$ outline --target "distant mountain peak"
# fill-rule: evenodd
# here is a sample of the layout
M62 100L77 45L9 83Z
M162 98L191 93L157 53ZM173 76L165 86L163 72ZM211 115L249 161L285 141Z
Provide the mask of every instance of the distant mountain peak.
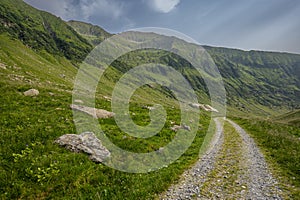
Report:
M71 20L67 22L69 26L70 26L75 30L82 36L88 40L91 44L95 46L99 44L104 40L112 36L113 35L109 33L99 26L84 22L72 20Z

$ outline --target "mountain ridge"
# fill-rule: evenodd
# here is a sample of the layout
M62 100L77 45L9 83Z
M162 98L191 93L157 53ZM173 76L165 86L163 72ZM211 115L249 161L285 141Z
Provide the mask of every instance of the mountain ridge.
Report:
M166 112L166 119L163 123L163 128L154 136L147 138L138 138L122 130L114 118L104 119L94 119L97 127L101 127L105 137L119 148L129 152L140 153L154 152L158 155L165 151L168 144L182 131L184 138L189 128L196 130L195 138L185 153L169 165L165 165L157 171L141 174L124 173L100 163L93 163L85 154L71 152L53 143L64 134L80 134L86 131L98 132L84 121L90 117L84 113L71 110L70 104L89 106L88 98L74 96L74 82L77 76L79 67L85 67L89 78L100 78L93 73L101 63L96 61L93 65L80 65L94 47L84 34L79 34L63 20L48 13L36 10L19 0L14 1L2 0L0 4L0 159L0 199L152 199L156 198L172 184L178 182L180 175L199 160L199 152L211 146L207 143L214 134L216 127L211 118L211 112L200 110L199 123L194 119L182 120L182 114L187 108L180 109L179 102L168 89L157 84L148 84L138 88L130 98L128 115L136 125L141 127L157 123L150 117L160 113L155 105L160 103ZM274 167L274 176L278 177L279 185L287 195L287 199L299 199L300 178L299 173L300 159L299 128L289 123L299 123L299 111L281 115L295 109L299 105L298 98L298 56L292 55L265 53L253 53L205 47L222 73L227 92L229 116L251 135L264 154L269 165ZM147 49L126 54L117 59L103 73L95 93L95 104L91 106L113 112L111 95L116 84L127 71L140 64L153 62L170 65L187 78L199 96L198 103L211 104L203 80L190 63L175 54L158 50L148 51ZM232 158L221 156L221 164L227 168L217 180L224 179L234 190L239 189L246 193L250 189L242 186L240 182L232 178ZM127 162L130 169L137 169L154 160L142 160L141 164L131 164L132 158L119 155L116 160ZM38 95L31 97L24 94L31 89L39 90ZM227 128L224 132L232 137L234 142L229 144L238 143L244 147ZM178 132L173 131L177 127L185 128ZM229 190L221 188L223 194ZM278 116L279 123L272 116ZM165 73L172 78L172 73ZM89 93L88 87L83 89ZM236 151L232 151L232 155L236 155ZM159 76L161 81L165 76ZM252 92L258 93L255 97Z
M300 55L295 54L257 51L247 51L236 49L224 48L207 46L203 46L213 59L223 77L227 94L229 108L241 114L245 113L256 113L259 115L281 114L286 111L299 108L300 97ZM98 26L83 22L74 21L65 22L59 18L46 12L37 10L20 0L15 1L3 0L0 5L1 12L0 21L0 34L9 34L9 36L20 41L25 45L39 52L44 50L50 54L57 56L62 56L66 58L76 65L83 61L88 53L101 42L112 35ZM184 66L190 66L185 62L181 62L176 58L164 53L160 53L152 59L165 64L175 63L177 69L185 71ZM193 70L189 70L185 73L189 73L186 77L195 85L204 93L209 94L205 90L203 79ZM123 68L128 68L126 62L132 62L128 65L132 67L137 63L134 57L129 56L127 61L115 62L116 66L121 74ZM144 56L145 60L150 60L150 59Z
M104 40L112 36L114 34L109 33L99 26L98 26L88 23L83 22L79 21L71 20L66 23L70 26L76 31L83 37L87 39L91 44L95 46L99 44Z
M8 33L11 37L19 40L29 47L39 51L41 50L45 50L49 53L65 57L76 62L81 61L91 51L92 47L88 42L62 20L58 17L44 11L40 11L32 7L21 0L12 1L6 0L2 0L0 6L0 33Z

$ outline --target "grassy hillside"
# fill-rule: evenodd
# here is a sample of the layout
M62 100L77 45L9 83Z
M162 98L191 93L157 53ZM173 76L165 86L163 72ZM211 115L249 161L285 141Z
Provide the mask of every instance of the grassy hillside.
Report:
M238 115L245 115L246 112L251 115L262 116L278 115L280 113L285 113L286 111L300 107L300 72L298 72L300 65L300 55L262 52L248 52L236 50L205 47L215 62L223 78L224 84L227 94L227 99L229 114ZM203 79L199 73L188 62L173 54L157 50L150 53L149 50L146 52L140 51L131 53L124 56L112 64L114 67L122 72L126 72L129 69L142 63L154 62L168 65L173 67L185 76L192 86L198 93L201 102L208 102L208 92Z
M7 199L132 199L150 199L164 190L177 179L183 171L197 160L199 151L207 130L211 114L205 112L201 113L197 135L192 145L185 154L173 164L158 171L145 174L130 174L117 171L103 165L92 163L85 154L72 153L52 143L62 134L76 134L72 111L69 107L72 102L73 83L77 72L76 67L96 44L111 35L100 28L79 22L68 22L72 27L60 19L48 13L37 10L20 1L1 0L0 5L0 132L0 199ZM219 67L224 79L228 95L231 114L248 115L252 114L261 115L281 113L281 110L299 107L299 56L290 54L250 52L218 48L206 47ZM140 139L129 136L120 130L113 119L98 120L101 126L111 140L120 147L135 152L147 152L156 150L168 143L176 134L170 130L172 120L180 124L180 113L175 99L169 91L159 86L152 87L144 86L133 95L130 105L130 115L137 124L144 125L149 123L149 111L144 107L159 103L165 106L168 116L166 123L160 134L147 140ZM166 52L154 50L150 52L138 51L119 57L105 73L99 84L96 94L96 107L111 110L111 102L106 96L110 96L114 86L123 73L137 65L149 62L157 62L170 65L182 73L196 90L200 101L210 103L203 80L188 62ZM299 146L295 138L299 136L297 128L277 124L268 126L258 120L254 126L251 121L240 121L248 129L266 151L269 158L274 158L288 183L294 186L299 187L298 157ZM40 93L38 97L26 97L22 93L31 88L39 89ZM298 114L291 113L283 118L298 118ZM286 160L283 155L288 155Z
M0 152L1 161L0 170L0 199L18 199L73 198L130 199L134 198L147 199L164 190L190 165L197 159L199 150L207 129L209 114L203 114L201 118L201 128L198 132L196 139L185 155L170 166L159 171L142 175L138 174L128 174L114 170L101 164L96 164L89 160L85 154L74 154L52 143L55 139L64 134L76 133L72 117L72 111L68 108L72 101L72 85L76 70L69 60L52 55L46 52L37 52L26 46L20 41L13 39L8 35L2 34L0 38L1 49L0 54L1 63L0 72L0 90L1 94L0 103L0 131L1 135L0 140L1 147ZM124 138L124 133L120 131L113 119L99 120L99 122L112 141L119 146L130 151L141 152L156 150L171 139L175 133L170 130L171 120L179 123L180 119L178 110L167 106L172 100L166 98L159 92L148 89L136 93L144 99L137 98L136 102L131 103L131 113L137 113L133 117L136 122L143 124L148 117L148 110L142 107L146 105L151 105L151 95L158 95L157 99L162 98L161 102L166 102L169 117L161 135L148 140L138 139L131 137ZM97 97L96 107L110 110L110 102L104 98L100 88ZM40 91L40 95L36 97L25 97L22 92L34 87ZM110 79L103 79L101 84L108 85L112 83ZM104 89L104 93L111 91L109 87ZM118 73L111 69L108 74ZM143 103L143 99L147 100L148 104ZM65 73L65 77L60 75Z
M243 115L245 113L261 116L277 115L279 113L285 113L286 111L300 107L300 55L283 53L264 52L254 51L245 51L230 49L204 46L213 59L219 69L224 81L225 86L227 93L227 99L230 113ZM140 51L136 51L125 55L113 64L115 68L123 73L127 71L138 64L153 62L164 64L172 66L186 77L194 88L198 92L202 102L208 102L208 92L203 79L197 71L186 61L173 54L161 51L152 51L152 53ZM99 43L93 43L93 38L105 38L110 36L104 30L97 26L80 22L72 21L68 23L82 35L90 40L94 45Z
M266 116L267 115L275 115L286 112L292 109L299 108L300 85L299 81L300 71L300 55L251 51L249 52L223 48L206 47L207 50L213 58L223 77L227 93L227 98L229 106L229 110L236 114L241 114L246 113ZM15 1L3 0L0 5L0 33L6 33L11 37L20 40L25 45L34 50L41 51L45 51L53 55L57 55L65 57L69 60L79 62L85 58L92 48L91 44L96 45L104 39L112 35L101 28L93 25L81 22L73 21L66 23L58 18L48 13L36 10L20 0ZM172 65L186 76L193 86L198 90L204 101L207 99L207 91L203 79L199 77L198 73L190 67L189 63L180 60L176 57L162 52L159 54L152 54L151 58L141 54L145 61L152 60L165 64ZM120 71L129 67L126 65L134 66L138 54L134 53L126 57L126 63L118 63L114 66Z
M104 40L112 36L113 35L109 33L100 27L87 23L72 20L68 22L67 23L82 36L88 40L91 44L95 46L99 44Z
M265 115L269 113L276 114L276 112L283 113L285 109L289 110L295 108L299 108L300 96L300 55L281 53L277 53L253 51L244 51L231 49L211 47L205 47L213 58L220 71L223 76L228 96L227 95L229 107L235 107L244 112L248 113L255 112L261 115Z
M87 155L72 153L54 144L53 141L63 134L76 134L71 111L73 82L78 69L73 65L73 59L69 59L58 53L53 54L45 48L33 48L26 42L13 36L8 29L0 34L0 90L1 94L0 103L0 142L1 146L0 151L1 162L0 169L0 199L20 199L71 198L129 199L136 198L149 199L166 189L190 165L195 162L209 122L209 113L202 113L201 118L201 125L194 142L185 155L170 166L159 171L143 175L123 173L112 169L101 164L96 164L89 160ZM180 124L180 115L173 98L168 98L160 91L146 87L136 92L130 107L133 119L136 123L144 125L149 117L149 111L143 107L154 103L153 98L166 106L169 117L161 134L148 140L144 140L130 137L121 131L112 119L99 120L99 122L112 141L119 146L130 151L145 152L156 150L172 139L175 133L170 130L172 120ZM114 77L121 77L121 72L114 68L109 68L101 81L99 89L96 95L96 107L110 110L110 101L103 96L110 95L115 81ZM26 97L22 93L31 88L39 89L40 94L36 97ZM20 20L20 24L25 22Z
M274 116L274 120L275 120L282 123L291 125L295 126L300 127L300 110L295 110L297 111L292 111L282 115L275 117Z
M0 33L8 33L11 37L19 40L23 42L23 44L35 50L45 50L49 53L57 55L64 56L69 59L77 62L82 60L88 54L92 47L88 42L63 21L59 18L49 13L37 10L28 5L21 0L9 1L11 0L2 0L0 4Z

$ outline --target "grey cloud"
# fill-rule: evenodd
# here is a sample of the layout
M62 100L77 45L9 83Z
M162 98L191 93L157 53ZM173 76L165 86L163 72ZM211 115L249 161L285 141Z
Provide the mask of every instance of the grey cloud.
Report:
M158 12L165 13L167 13L173 10L180 2L180 0L148 0L148 4L149 4L151 8Z
M97 16L104 17L112 19L116 19L122 16L123 12L124 3L120 1L114 0L50 0L52 1L46 0L24 0L31 4L40 9L46 10L67 20L72 19L81 19L88 20L92 16Z

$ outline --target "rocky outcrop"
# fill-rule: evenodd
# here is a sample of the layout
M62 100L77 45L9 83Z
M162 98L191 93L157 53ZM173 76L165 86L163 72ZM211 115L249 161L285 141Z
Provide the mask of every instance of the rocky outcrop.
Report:
M29 90L28 90L23 93L25 96L29 96L33 97L34 96L38 96L39 95L39 91L35 89L31 89Z
M85 132L79 135L75 134L67 134L60 137L54 142L58 144L73 152L78 152L76 153L82 152L87 153L92 161L99 163L101 162L110 156L110 152L103 146L100 140L96 137L94 133L89 132Z
M107 110L93 108L80 105L71 104L71 106L70 104L71 109L83 112L92 116L97 119L101 119L110 118L114 116L115 114L113 112L105 111Z
M214 112L218 113L219 111L211 106L206 104L203 104L193 103L189 105L194 108L199 108L206 111L210 112Z

